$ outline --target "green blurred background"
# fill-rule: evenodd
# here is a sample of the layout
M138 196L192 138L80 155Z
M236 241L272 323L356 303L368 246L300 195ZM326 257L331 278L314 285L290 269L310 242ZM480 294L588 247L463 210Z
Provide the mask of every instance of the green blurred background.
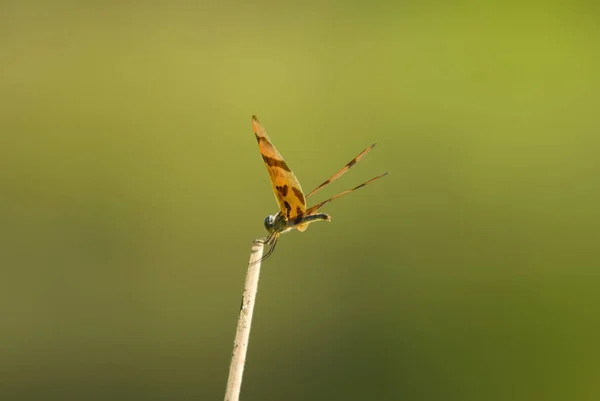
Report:
M600 8L593 2L424 3L347 2L282 4L263 0L258 3L51 3L3 2L0 14L0 400L217 400L223 397L251 240L264 234L263 218L277 209L251 127L251 115L256 113L307 191L313 188L373 141L380 145L347 175L315 197L323 199L389 169L392 175L323 209L334 217L331 224L317 223L305 233L286 234L263 270L242 393L243 400L600 400L600 292L600 160Z

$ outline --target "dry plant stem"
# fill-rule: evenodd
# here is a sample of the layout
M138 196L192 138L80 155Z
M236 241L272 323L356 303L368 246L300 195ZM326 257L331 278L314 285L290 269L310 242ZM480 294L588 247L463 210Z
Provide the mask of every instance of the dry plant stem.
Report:
M234 344L233 352L225 396L225 401L238 401L241 387L245 362L247 351L252 320L261 266L261 260L265 244L255 241L253 245L248 268L243 296Z

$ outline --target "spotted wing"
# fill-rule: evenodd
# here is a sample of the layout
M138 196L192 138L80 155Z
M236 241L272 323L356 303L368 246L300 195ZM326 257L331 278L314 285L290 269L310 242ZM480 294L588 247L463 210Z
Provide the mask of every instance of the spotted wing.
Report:
M369 180L353 188L347 190L333 197L319 203L309 208L306 212L307 215L311 215L317 212L323 205L352 192L369 184L389 174L389 172L386 172Z
M370 183L375 181L389 174L389 172L386 172L367 181L353 188L347 190L333 197L323 201L311 207L306 211L306 215L309 216L316 213L321 207L330 202L334 200L350 193L369 184ZM309 224L302 224L295 227L301 232L305 231Z
M353 166L371 151L376 145L376 143L370 146L364 150L349 162L339 171L333 175L328 179L322 183L309 193L306 197L307 198L314 194L325 186L329 184L339 178L349 170Z
M277 150L270 140L264 128L260 123L256 116L252 116L252 122L253 128L259 147L261 154L267 168L272 185L275 197L282 215L288 220L296 221L300 221L305 214L306 210L306 204L305 197L299 182L281 155Z

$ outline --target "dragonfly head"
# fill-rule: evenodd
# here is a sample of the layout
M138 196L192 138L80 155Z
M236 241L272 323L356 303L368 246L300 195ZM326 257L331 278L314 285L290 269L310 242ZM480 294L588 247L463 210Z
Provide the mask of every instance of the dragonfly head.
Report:
M275 224L276 216L274 215L270 215L266 217L264 221L264 225L266 229L269 233L272 233L273 232L275 228Z

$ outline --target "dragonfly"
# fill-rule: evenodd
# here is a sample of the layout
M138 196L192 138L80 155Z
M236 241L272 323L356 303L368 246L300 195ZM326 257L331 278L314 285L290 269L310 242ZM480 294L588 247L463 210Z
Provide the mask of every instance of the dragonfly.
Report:
M258 143L260 152L267 169L279 210L276 214L267 216L264 221L264 225L268 233L267 237L257 240L257 241L269 246L269 250L258 262L264 260L273 254L280 235L293 229L303 232L307 229L309 224L318 221L331 221L331 217L327 214L318 212L321 207L330 202L367 185L387 175L389 171L381 174L357 186L347 190L307 208L306 199L313 195L327 185L338 179L373 149L377 143L371 145L361 152L349 162L345 166L306 195L305 195L297 178L269 138L266 131L256 116L252 116L252 123L255 136Z

